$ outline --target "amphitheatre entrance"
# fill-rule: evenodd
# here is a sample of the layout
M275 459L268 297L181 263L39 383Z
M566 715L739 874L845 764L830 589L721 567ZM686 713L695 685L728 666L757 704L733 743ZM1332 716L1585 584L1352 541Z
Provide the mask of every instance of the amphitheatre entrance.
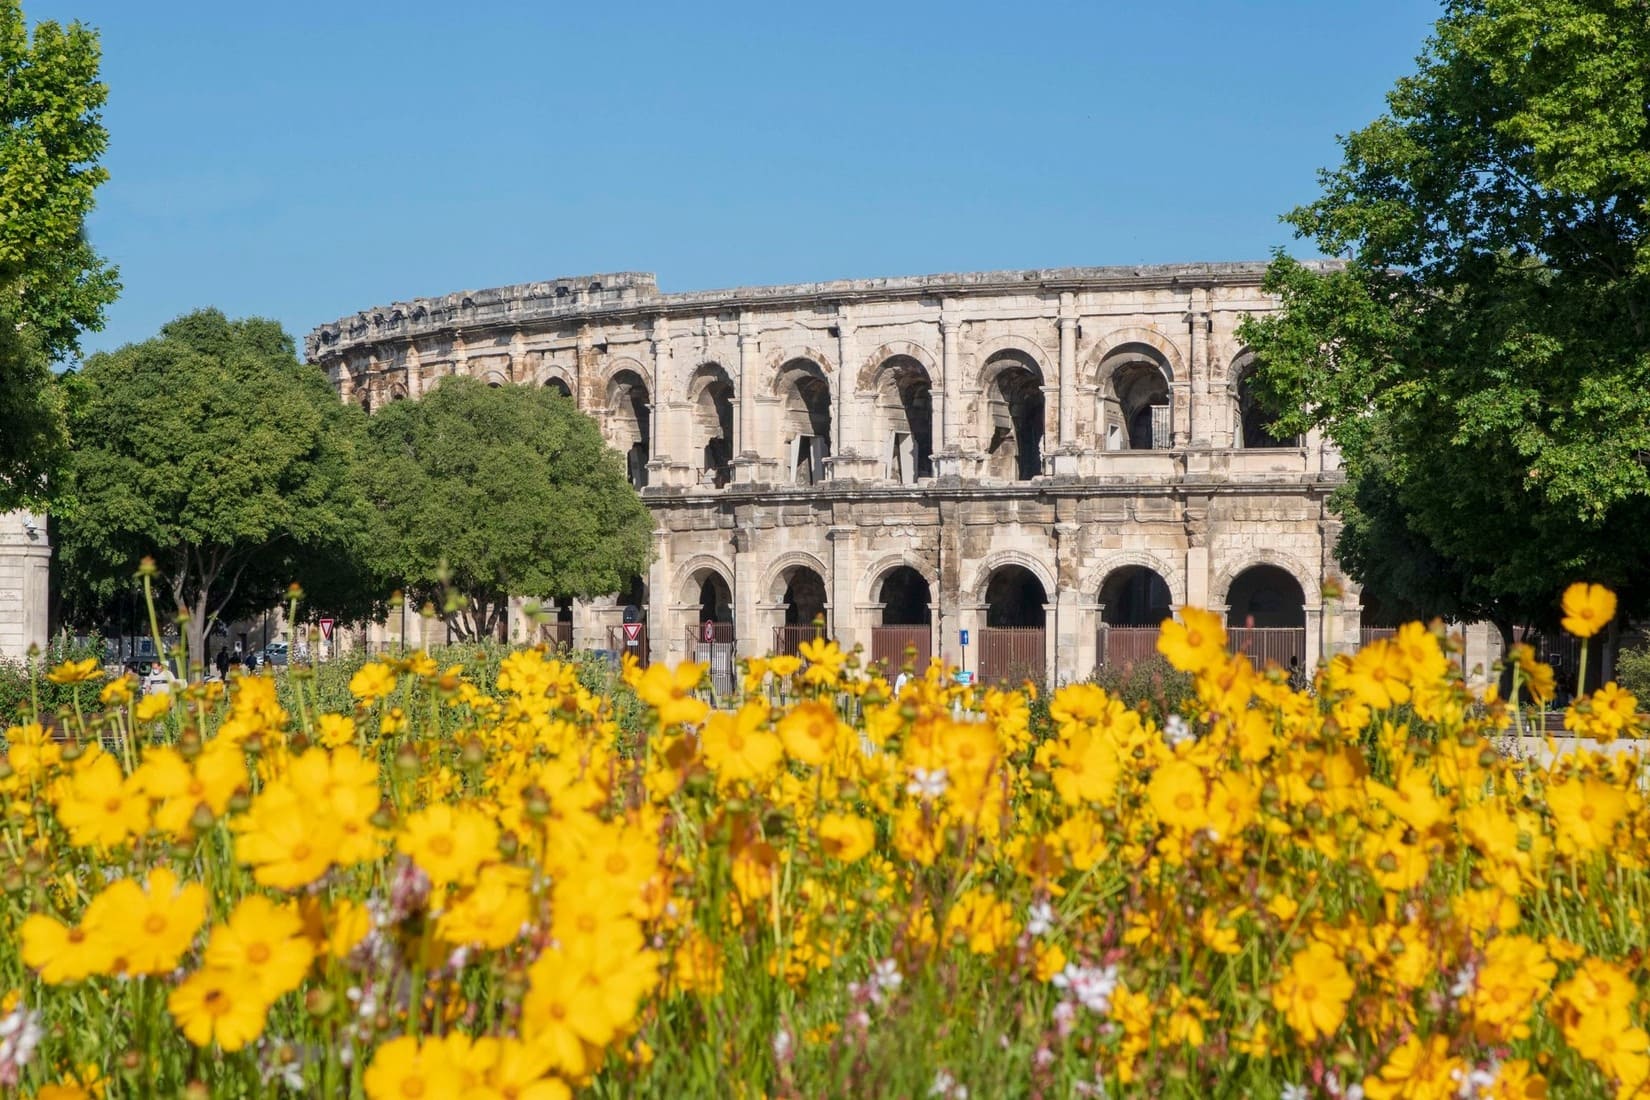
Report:
M1150 659L1156 655L1161 622L1172 614L1172 597L1166 581L1155 570L1142 566L1125 566L1107 575L1101 586L1098 599L1101 609L1097 652L1099 665L1126 666Z
M1294 576L1278 566L1265 564L1250 567L1237 575L1231 583L1227 596L1229 641L1235 651L1245 653L1258 665L1274 663L1293 671L1305 669L1306 649L1306 623L1304 590Z
M909 661L914 672L919 675L928 667L933 649L933 635L930 584L920 572L909 566L898 566L883 575L876 598L882 605L880 624L872 628L872 660L883 667L892 679Z
M979 633L979 679L986 684L1014 683L1026 679L1042 681L1046 670L1046 590L1035 574L1023 566L1007 564L993 572L986 588L986 625Z

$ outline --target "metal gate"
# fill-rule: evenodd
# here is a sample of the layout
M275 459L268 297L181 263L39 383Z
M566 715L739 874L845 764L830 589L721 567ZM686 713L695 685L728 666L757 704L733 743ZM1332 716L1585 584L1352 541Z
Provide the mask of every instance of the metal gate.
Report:
M823 627L811 624L792 624L775 627L772 653L793 656L798 655L802 643L824 637L825 632Z
M914 649L913 669L920 677L931 661L933 629L927 625L894 625L874 627L872 631L871 659L873 664L880 665L890 679L896 677L907 661L906 652L908 648Z
M1046 629L1042 627L988 627L979 630L979 680L986 684L1017 684L1025 680L1042 683L1046 674Z
M1229 644L1233 651L1246 654L1257 667L1275 664L1287 669L1305 670L1306 629L1302 627L1294 628L1240 628L1228 628Z
M553 650L570 649L573 643L573 623L564 621L558 621L543 624L540 628L542 640Z
M1162 628L1154 626L1115 626L1104 624L1099 628L1097 650L1099 666L1121 668L1157 657L1157 643Z
M735 637L732 623L707 622L687 628L687 651L694 662L709 667L713 694L717 703L731 702L735 694Z

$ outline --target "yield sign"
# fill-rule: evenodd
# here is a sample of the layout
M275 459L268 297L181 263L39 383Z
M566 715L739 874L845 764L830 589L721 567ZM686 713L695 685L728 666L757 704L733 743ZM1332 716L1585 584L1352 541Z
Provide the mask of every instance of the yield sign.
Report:
M622 624L627 644L635 645L638 641L644 624L637 622L635 623L626 623Z
M324 618L319 620L319 627L323 640L330 642L333 636L335 620L330 618Z

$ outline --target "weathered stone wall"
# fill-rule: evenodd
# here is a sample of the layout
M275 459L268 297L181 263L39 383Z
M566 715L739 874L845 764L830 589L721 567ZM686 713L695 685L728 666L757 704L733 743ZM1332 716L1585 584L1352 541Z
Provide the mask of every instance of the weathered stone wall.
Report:
M44 517L24 512L0 513L0 658L22 659L31 645L45 646L48 635L48 571L50 550Z
M1298 585L1309 659L1357 638L1357 593L1325 603L1336 527L1324 500L1340 477L1335 452L1317 437L1247 446L1241 421L1246 355L1235 334L1244 316L1272 308L1260 289L1261 263L1001 272L660 295L652 276L628 272L450 295L374 309L314 330L305 346L347 399L372 407L421 394L448 373L564 389L628 455L657 523L657 557L646 579L649 647L656 658L687 657L707 576L727 583L741 653L766 652L786 618L786 587L809 570L824 584L828 625L845 642L867 644L882 618L882 581L903 564L930 581L936 654L957 660L959 632L986 626L991 578L1010 565L1028 570L1044 588L1045 674L1067 680L1093 671L1106 578L1134 566L1160 575L1173 599L1225 610L1234 581L1252 566L1278 566ZM622 609L611 599L577 607L575 636L583 644L606 646Z

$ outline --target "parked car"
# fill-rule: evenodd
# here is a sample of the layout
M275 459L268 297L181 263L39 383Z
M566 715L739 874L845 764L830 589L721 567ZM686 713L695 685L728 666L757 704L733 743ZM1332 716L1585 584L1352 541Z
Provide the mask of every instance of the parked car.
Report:
M278 641L267 644L259 653L260 663L277 666L284 666L288 664L288 643L284 641Z

